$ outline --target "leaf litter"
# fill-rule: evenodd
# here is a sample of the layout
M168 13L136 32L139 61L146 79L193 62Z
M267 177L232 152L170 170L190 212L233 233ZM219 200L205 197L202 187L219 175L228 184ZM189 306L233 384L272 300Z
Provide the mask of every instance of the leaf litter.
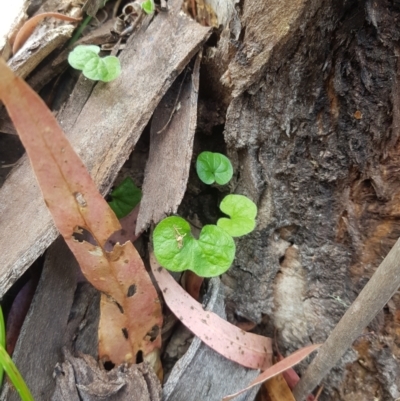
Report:
M130 242L115 245L113 251L107 252L105 247L111 235L122 229L117 220L101 196L82 163L71 147L49 111L34 92L29 93L22 80L16 80L6 69L5 63L0 60L0 95L6 106L28 151L46 202L60 231L78 260L86 277L102 292L102 314L99 332L99 355L118 364L125 362L134 362L137 354L141 351L146 355L158 355L162 318L159 301L141 260L135 249ZM241 331L241 335L233 330L237 336L235 340L242 339L243 343L238 342L241 356L235 356L235 352L220 352L225 356L243 365L258 369L265 369L270 366L271 348L270 339ZM155 323L151 328L147 327L142 340L132 340L130 333L140 332L140 324L130 325L125 316L136 316L140 315L145 316L145 320ZM293 358L278 366L274 370L268 369L247 388L259 383L274 372L298 361L300 350ZM83 229L89 230L97 243L77 242L73 236ZM198 328L192 330L205 342L218 352L219 346ZM137 292L137 285L141 290L142 302L135 307L129 301ZM210 318L209 312L202 322L201 306L197 303L198 320L203 323ZM159 284L166 280L166 275L162 276L162 270L156 269ZM233 326L221 319L214 327L211 323L212 332L220 325L229 324L231 332ZM66 209L58 206L62 198L68 205ZM46 150L48 158L41 161L43 153L40 148ZM54 141L54 134L60 135L60 141ZM167 285L180 287L173 281ZM17 104L20 99L25 99L21 106ZM183 292L180 302L188 295ZM36 109L33 113L28 104ZM135 285L130 281L135 276ZM29 129L35 134L29 136ZM241 346L248 350L242 352ZM135 292L130 291L134 285ZM319 346L314 346L310 352ZM249 336L253 341L248 342ZM110 279L111 283L104 283ZM149 312L149 298L151 307Z

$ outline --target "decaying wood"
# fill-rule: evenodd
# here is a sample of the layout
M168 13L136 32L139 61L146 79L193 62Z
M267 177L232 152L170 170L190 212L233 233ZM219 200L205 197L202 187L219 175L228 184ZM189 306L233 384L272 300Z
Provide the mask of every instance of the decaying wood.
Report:
M24 46L19 50L9 62L9 65L17 75L24 78L30 74L39 63L56 49L61 48L71 36L76 26L74 24L61 22L54 19L47 19L39 25L28 39ZM54 12L61 9L68 10L68 15L72 17L80 17L81 11L77 3L72 0L48 0L39 8L38 13L49 12Z
M259 0L249 0L244 3L243 14L241 20L242 27L245 31L244 37L239 49L234 58L230 63L227 71L221 79L228 85L233 87L233 96L237 96L241 93L246 90L254 83L258 82L264 73L266 64L277 46L282 46L284 42L288 40L293 32L300 27L303 22L306 13L312 14L314 8L310 1L300 0L285 2L278 0L269 1Z
M199 25L180 12L181 1L177 0L170 5L169 13L160 13L149 26L140 30L120 57L122 72L118 79L108 84L98 82L72 127L65 132L76 150L80 155L103 193L107 192L120 168L129 155L158 103L175 79L198 50L210 33L210 29ZM0 270L0 294L4 293L32 262L56 237L56 231L43 201L27 160L12 172L0 191L0 247L3 251L4 262ZM67 115L60 113L59 119L60 125Z
M336 364L342 356L362 332L362 331L383 308L400 286L400 238L380 265L366 285L319 350L317 355L309 366L298 384L294 390L294 395L297 401L302 401L318 384L324 377ZM396 385L400 384L400 378L397 378Z
M142 190L143 194L136 228L136 232L140 232L147 228L150 223L157 223L163 218L172 213L176 212L185 192L191 164L193 140L196 127L197 113L197 106L201 53L196 59L192 73L186 74L186 71L182 73L180 78L175 81L154 112L151 126L149 158L146 167L144 182Z
M23 48L9 61L9 65L18 76L24 78L47 56L56 49L62 46L71 36L75 28L72 24L67 24L62 26L61 26L45 32L44 34L37 38L33 38L27 41Z
M13 44L13 48L12 50L14 54L21 49L21 48L28 39L31 36L35 29L42 20L46 18L54 18L65 21L72 22L76 23L82 20L82 18L76 18L66 15L59 13L51 12L46 13L41 13L37 14L29 19L19 30L14 40Z
M274 44L259 80L232 101L228 110L225 137L230 155L241 172L234 183L236 192L250 196L259 207L256 231L238 241L235 264L224 277L230 318L245 318L256 323L264 322L264 334L271 335L277 329L280 349L291 352L310 341L319 343L325 340L400 235L398 211L400 202L399 179L400 147L398 125L399 85L398 62L399 10L390 8L386 2L349 3L340 5L334 1L305 1L302 12L280 43ZM345 355L325 381L321 400L345 399L370 400L374 398L391 400L400 397L400 334L398 330L398 311L400 307L400 293L397 292ZM249 76L254 77L252 64L243 63L243 72L248 68ZM240 58L240 46L234 62L247 61L246 54ZM245 44L249 25L243 33Z
M107 371L99 366L93 358L87 355L81 355L78 357L73 357L70 353L66 352L66 360L62 364L58 364L55 370L55 375L57 383L56 389L51 399L53 401L77 401L81 400L92 401L161 401L161 386L159 381L153 370L145 363L138 365L127 366L123 365L109 371Z
M186 353L175 365L167 381L163 387L163 401L197 401L201 400L214 401L219 401L226 395L239 390L245 387L258 375L258 371L245 368L225 358L218 354L202 342L199 338L195 337ZM225 308L223 292L218 278L210 279L209 286L209 294L210 298L205 309L217 313L220 317L225 317ZM256 387L247 393L237 397L237 401L253 401L259 387ZM173 338L169 342L171 343L175 342ZM167 349L166 352L172 352Z

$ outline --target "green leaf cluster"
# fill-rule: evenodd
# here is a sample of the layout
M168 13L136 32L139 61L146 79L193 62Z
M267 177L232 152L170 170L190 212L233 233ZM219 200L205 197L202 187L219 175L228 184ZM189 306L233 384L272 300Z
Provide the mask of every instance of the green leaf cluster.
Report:
M107 56L103 58L99 56L100 47L93 45L79 45L69 54L68 59L69 64L74 68L82 71L85 77L94 80L99 80L105 82L109 82L117 78L121 72L121 66L118 58L114 56Z
M215 225L207 225L202 228L199 239L195 239L191 234L191 229L189 223L181 217L171 216L161 221L155 229L153 235L154 253L159 263L163 266L172 271L178 271L191 270L201 277L210 277L217 276L225 272L229 268L233 261L235 253L235 244L233 238L222 229Z
M154 253L159 263L168 270L179 272L186 270L190 270L203 277L213 277L223 274L231 265L235 256L235 243L233 238L245 235L254 230L256 222L257 207L250 199L242 195L231 194L225 197L220 205L221 211L231 218L220 218L215 225L205 225L200 233L199 240L193 237L189 223L181 217L174 216L166 218L158 224L153 233ZM196 169L200 179L207 184L217 183L224 186L232 177L233 173L232 165L228 158L221 154L209 152L202 152L199 156L196 163Z

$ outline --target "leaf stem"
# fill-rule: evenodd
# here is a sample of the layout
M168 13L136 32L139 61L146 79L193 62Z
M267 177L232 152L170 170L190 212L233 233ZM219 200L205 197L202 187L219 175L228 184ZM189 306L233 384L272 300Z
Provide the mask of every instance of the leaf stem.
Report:
M68 44L68 47L72 46L80 37L81 36L83 31L92 19L92 16L88 15L86 17L79 27L78 27L73 36L70 40Z

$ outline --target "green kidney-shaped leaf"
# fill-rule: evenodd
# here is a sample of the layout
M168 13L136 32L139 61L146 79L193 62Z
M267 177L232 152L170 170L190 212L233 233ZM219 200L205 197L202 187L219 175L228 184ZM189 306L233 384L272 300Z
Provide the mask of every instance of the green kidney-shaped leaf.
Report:
M119 76L121 72L121 68L119 59L117 57L113 56L108 56L101 59L106 67L107 69L107 76L102 79L100 79L104 82L109 82L115 79Z
M221 228L233 237L237 237L245 235L254 230L255 226L255 218L257 214L257 205L244 195L227 195L222 201L220 205L221 211L231 217L230 219L226 218L220 218L217 223L217 226Z
M203 227L198 240L192 236L190 226L187 221L180 217L172 216L161 221L155 229L153 235L154 253L159 263L164 267L169 270L178 272L186 270L191 270L201 277L212 277L217 276L225 272L232 264L235 254L235 244L233 238L220 228L214 225L207 225Z
M141 6L143 10L146 14L151 14L153 13L155 8L152 0L145 0L141 5Z
M197 159L196 166L197 173L199 177L204 183L209 184L216 182L220 185L224 185L231 180L233 173L233 168L231 163L229 159L225 156L219 153L215 153L206 151L200 154Z
M74 68L80 70L84 70L85 66L90 60L99 58L98 54L100 51L100 47L93 45L80 45L75 47L73 51L69 54L68 59L69 64Z
M116 56L108 56L104 58L99 57L90 59L86 64L82 71L85 76L90 79L95 80L99 80L104 82L108 82L116 78L121 72L119 60Z
M142 194L140 189L136 186L131 178L129 176L123 180L119 186L114 189L111 193L112 200L108 202L110 206L118 218L120 219L124 217L129 214L140 201Z

